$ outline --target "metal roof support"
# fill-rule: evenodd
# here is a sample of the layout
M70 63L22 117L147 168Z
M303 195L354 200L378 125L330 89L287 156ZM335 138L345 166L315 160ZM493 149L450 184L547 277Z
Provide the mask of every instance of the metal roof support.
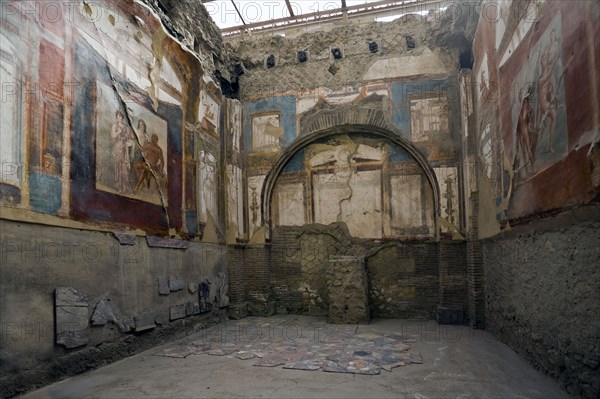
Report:
M292 4L291 6L290 0L285 0L287 7L291 17L294 17L295 15L293 11Z
M317 12L253 23L240 27L241 26L222 29L224 37L233 36L247 32L271 31L291 27L309 25L326 21L331 21L369 15L390 15L390 13L410 12L421 11L433 8L440 8L442 4L445 0L406 0L402 1L394 0L381 0L368 3L338 8L333 10L326 10Z
M246 23L243 17L234 0L231 0L231 2L233 5L242 22L245 27Z

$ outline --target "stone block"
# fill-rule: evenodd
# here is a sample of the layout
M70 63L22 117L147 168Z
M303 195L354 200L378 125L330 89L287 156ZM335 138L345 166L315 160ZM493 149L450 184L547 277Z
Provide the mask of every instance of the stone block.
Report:
M156 324L155 325L156 313L154 312L148 312L140 314L134 317L135 331L138 332L149 330L155 328Z
M188 286L188 292L191 294L195 294L198 290L198 284L196 283L189 283Z
M113 234L117 240L118 240L121 245L125 245L132 246L136 245L136 236L123 233L114 232Z
M370 319L370 312L368 302L368 285L364 259L360 257L330 257L326 275L327 284L328 290L327 291L329 307L328 312L328 322L335 324L368 324Z
M186 309L187 305L186 304L182 304L180 305L176 305L171 307L170 310L170 319L171 321L183 318L187 317L186 316Z
M157 279L158 285L158 289L159 295L169 295L171 291L169 287L169 279L165 278L159 278Z
M168 284L170 292L174 292L178 291L183 290L184 286L184 281L173 277L169 277L168 282Z
M189 316L196 315L200 314L200 306L198 302L188 302L186 305L186 316Z
M175 239L153 236L147 236L146 239L149 247L165 248L182 249L187 249L189 246L189 242L184 240Z
M104 298L99 301L94 310L91 317L92 325L97 326L105 325L109 322L112 322L118 325L119 323L117 318L114 314L108 302L108 299Z
M64 346L67 348L76 348L88 344L89 340L88 319L89 318L88 309L87 296L71 288L57 288L55 292L56 336L56 343Z
M88 307L88 300L86 295L77 291L72 288L66 288L57 288L55 294L55 302L56 306L82 306Z

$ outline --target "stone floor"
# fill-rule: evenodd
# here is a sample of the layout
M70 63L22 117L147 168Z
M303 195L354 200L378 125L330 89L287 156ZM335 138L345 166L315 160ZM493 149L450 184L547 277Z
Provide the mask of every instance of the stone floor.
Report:
M440 398L568 398L555 381L535 370L509 348L485 332L457 326L440 326L431 321L375 320L368 326L326 324L326 319L300 316L278 316L269 318L251 318L224 323L185 339L156 348L100 369L86 373L28 394L26 398L217 398L241 397L286 398L314 397L325 398L413 398L417 399Z

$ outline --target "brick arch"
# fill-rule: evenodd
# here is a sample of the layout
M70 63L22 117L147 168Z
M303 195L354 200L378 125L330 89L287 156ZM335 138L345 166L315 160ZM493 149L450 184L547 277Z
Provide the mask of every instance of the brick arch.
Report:
M380 107L374 108L351 106L343 106L341 107L318 110L302 119L300 123L300 136L309 135L321 131L341 126L359 126L357 125L376 127L393 132L397 130L389 121L384 111Z
M277 180L287 164L295 155L299 151L321 139L338 135L362 133L386 139L394 143L404 149L420 167L425 175L432 189L434 206L434 217L435 239L438 240L440 235L440 227L439 223L440 213L440 192L436 176L433 169L422 152L412 143L393 130L370 125L354 124L335 126L312 132L306 133L297 138L279 157L265 178L261 198L261 220L266 232L266 239L270 241L272 232L271 205L273 193Z

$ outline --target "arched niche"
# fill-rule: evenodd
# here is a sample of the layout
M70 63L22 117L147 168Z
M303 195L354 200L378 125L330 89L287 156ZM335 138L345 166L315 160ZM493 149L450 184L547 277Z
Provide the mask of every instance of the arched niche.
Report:
M277 182L288 164L299 152L314 144L330 138L345 136L361 135L380 139L396 145L403 150L420 169L432 194L433 218L433 238L437 240L440 234L439 218L440 214L440 191L435 173L423 154L418 148L395 131L371 125L342 125L328 128L301 136L284 151L265 178L261 195L261 222L265 229L265 237L269 242L274 227L272 217L272 204L274 192Z

